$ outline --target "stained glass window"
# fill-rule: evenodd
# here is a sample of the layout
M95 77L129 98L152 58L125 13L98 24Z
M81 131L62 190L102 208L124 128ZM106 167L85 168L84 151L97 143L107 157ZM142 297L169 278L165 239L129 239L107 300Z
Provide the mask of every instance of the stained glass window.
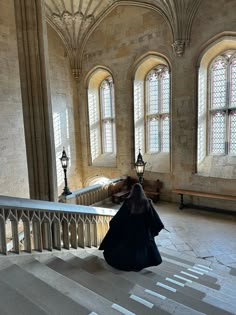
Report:
M100 126L99 123L99 113L97 101L96 92L97 91L93 90L88 92L88 104L89 118L90 136L90 140L91 156L92 160L96 159L99 156L100 152L99 131Z
M146 89L147 99L146 110L147 132L147 151L151 153L158 152L169 152L170 143L169 142L169 128L170 130L169 121L170 93L170 77L169 72L167 66L163 65L159 65L148 73L146 81Z
M134 117L135 137L135 156L137 156L140 148L141 152L145 152L145 142L144 113L144 101L143 103L144 95L144 82L141 80L135 80L134 83Z
M162 151L165 152L169 152L169 148L170 146L169 141L170 137L169 132L170 128L169 123L169 117L168 115L164 115L162 121L162 133L161 131L162 137L162 142L161 140L162 146Z
M114 90L113 81L111 75L101 82L99 86L88 89L88 103L89 119L90 141L90 149L92 161L98 157L102 154L107 153L114 153L115 149L114 120Z
M230 66L230 83L231 81L230 88L230 107L236 107L236 57L232 59L232 62Z
M232 154L236 155L236 111L232 111L230 114L229 124L230 124L229 130L230 134L230 140L229 153Z
M212 137L211 142L211 152L217 154L223 154L225 151L225 116L224 112L215 112L211 117L212 132L211 137Z
M228 51L214 59L210 67L210 89L209 124L210 129L209 134L210 154L229 154L236 155L236 56L235 51Z
M113 108L113 82L111 77L108 77L107 79L102 82L100 87L101 101L102 124L102 140L103 148L102 146L103 153L111 153L114 151L113 148L113 124L114 120L113 113L114 109Z

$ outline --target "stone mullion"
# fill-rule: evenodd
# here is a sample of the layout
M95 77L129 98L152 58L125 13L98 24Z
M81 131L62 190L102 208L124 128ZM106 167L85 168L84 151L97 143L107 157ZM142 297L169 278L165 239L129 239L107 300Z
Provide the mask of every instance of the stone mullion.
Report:
M49 200L53 201L57 199L56 179L55 148L53 135L52 114L52 109L49 86L49 77L47 73L48 63L48 56L46 24L44 9L44 2L41 0L15 0L15 11L19 61L23 110L25 133L29 179L30 195L31 199Z

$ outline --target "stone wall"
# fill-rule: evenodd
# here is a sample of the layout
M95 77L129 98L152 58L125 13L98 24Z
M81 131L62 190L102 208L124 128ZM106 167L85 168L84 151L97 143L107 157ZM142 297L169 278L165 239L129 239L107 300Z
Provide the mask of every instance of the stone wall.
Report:
M171 46L173 39L169 27L161 15L156 12L144 8L127 6L118 6L103 20L90 37L85 48L82 65L82 74L79 87L81 115L81 126L83 149L83 166L85 178L98 174L110 176L127 174L134 175L133 163L135 159L133 152L133 122L132 81L135 69L136 61L143 55L149 52L156 52L165 56L170 62L172 74L172 96L171 115L172 119L171 132L171 173L146 172L145 177L149 179L159 178L163 182L162 199L177 201L178 197L170 193L172 188L181 188L228 194L235 194L235 180L215 177L199 176L196 172L196 165L197 99L197 62L204 45L216 35L226 31L236 31L235 16L236 5L235 1L222 0L215 2L208 0L201 3L192 28L191 40L182 57L175 56ZM100 65L104 66L110 69L113 75L115 87L115 91L117 134L117 169L97 168L88 165L88 152L87 148L88 138L86 105L87 107L86 92L86 76L94 67ZM216 201L215 206L225 208L232 209L232 203L221 202ZM202 199L201 204L209 205L207 200ZM210 200L210 204L215 204Z
M1 164L0 187L0 195L4 195L29 198L28 176L23 120L22 106L20 84L19 68L14 11L14 0L1 0L0 3L0 158Z
M48 25L49 66L50 68L49 76L50 74L50 82L52 103L54 126L54 131L56 155L58 190L59 195L64 187L64 175L59 158L61 158L63 147L65 147L66 152L70 159L69 162L69 166L67 172L69 189L75 190L82 186L82 169L80 165L80 150L79 117L79 110L76 89L76 82L73 76L67 53L61 40L54 30Z
M81 127L83 146L83 158L84 178L100 175L110 177L116 177L120 175L134 174L134 161L135 159L133 147L133 89L132 80L135 70L134 64L137 59L149 51L156 51L169 57L172 53L170 31L164 19L158 14L147 9L128 6L120 6L113 10L101 23L88 40L85 50L82 65L82 72L79 89L81 112ZM117 168L97 168L92 166L88 166L88 134L87 123L86 76L94 67L99 65L104 66L111 70L113 76L115 89L116 124L117 142ZM156 177L156 174L150 173L150 177Z

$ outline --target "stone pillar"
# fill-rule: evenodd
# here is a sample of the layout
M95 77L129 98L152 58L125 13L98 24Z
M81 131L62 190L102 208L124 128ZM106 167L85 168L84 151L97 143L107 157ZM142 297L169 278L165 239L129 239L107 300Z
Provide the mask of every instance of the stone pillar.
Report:
M51 98L50 94L48 68L48 57L47 34L44 6L44 0L14 0L18 48L20 75L24 122L28 167L30 194L30 198L35 199L52 201L57 200L56 172L55 155Z

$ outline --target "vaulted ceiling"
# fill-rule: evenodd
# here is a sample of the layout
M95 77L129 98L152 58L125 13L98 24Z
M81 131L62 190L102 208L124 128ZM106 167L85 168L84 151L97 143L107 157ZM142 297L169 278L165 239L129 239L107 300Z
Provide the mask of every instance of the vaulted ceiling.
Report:
M188 44L190 37L192 21L199 5L202 0L135 0L64 0L45 0L47 22L52 26L62 39L67 49L75 76L77 76L79 69L79 60L83 50L83 48L89 36L106 15L119 5L130 5L134 6L145 7L158 12L165 18L171 29L173 38L173 46L175 53L180 57L184 51L184 47Z

